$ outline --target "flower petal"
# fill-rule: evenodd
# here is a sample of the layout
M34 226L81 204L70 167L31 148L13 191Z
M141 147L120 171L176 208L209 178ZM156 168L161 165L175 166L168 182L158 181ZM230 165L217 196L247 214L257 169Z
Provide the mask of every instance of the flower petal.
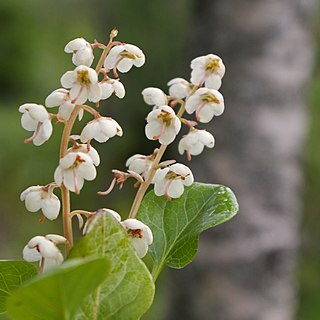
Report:
M43 213L49 220L53 220L57 218L59 214L61 205L60 202L59 198L55 195L52 195L52 197L49 197L49 196L42 200L41 208Z

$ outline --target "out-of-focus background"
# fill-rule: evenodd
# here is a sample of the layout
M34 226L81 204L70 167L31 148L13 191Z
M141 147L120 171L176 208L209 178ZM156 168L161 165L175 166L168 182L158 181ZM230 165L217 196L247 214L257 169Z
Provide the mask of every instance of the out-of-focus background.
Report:
M106 189L112 179L111 168L124 169L125 160L134 153L150 154L157 145L144 137L144 118L151 108L143 103L140 92L147 86L154 86L166 90L166 82L175 77L190 78L190 62L193 57L215 52L224 59L227 69L221 90L225 97L226 112L204 127L215 134L216 147L193 159L190 165L198 181L226 184L232 188L238 197L241 209L239 215L232 222L205 233L201 239L199 254L194 264L181 271L166 271L160 280L153 311L145 316L145 320L180 319L254 320L320 320L320 145L320 79L319 56L320 26L317 22L318 3L314 0L156 0L152 1L78 0L63 1L19 0L1 0L0 5L1 34L0 67L0 143L0 253L2 259L12 258L20 259L23 246L34 234L61 233L61 220L38 225L40 215L28 213L19 199L21 191L29 186L51 182L58 159L59 140L63 126L56 125L53 137L40 148L22 142L30 134L21 128L18 107L25 102L43 103L47 95L60 86L60 77L66 71L72 69L71 56L63 52L64 45L71 39L82 36L89 41L96 39L104 43L114 25L119 29L118 40L140 46L146 55L146 64L140 69L134 68L127 74L120 75L126 89L126 96L124 100L111 99L101 105L101 113L115 118L124 127L124 137L111 139L107 144L94 144L103 159L94 182L86 183L80 196L72 196L72 207L93 210L102 207L111 207L126 216L135 192L128 183L121 191L114 191L109 197L99 197L95 191ZM187 164L185 158L177 154L175 142L166 156ZM81 130L81 122L74 132Z

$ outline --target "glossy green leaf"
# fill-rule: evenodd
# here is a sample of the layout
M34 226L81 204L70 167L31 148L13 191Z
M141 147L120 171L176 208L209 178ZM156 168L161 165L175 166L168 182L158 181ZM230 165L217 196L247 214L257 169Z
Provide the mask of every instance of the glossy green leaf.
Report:
M60 267L36 277L15 291L7 301L8 314L14 319L19 320L73 320L83 301L106 277L110 269L110 264L106 258L100 259L92 259L88 260L78 259L64 263Z
M6 310L6 301L13 291L22 285L22 283L29 279L33 277L37 274L37 269L34 265L30 263L25 261L4 260L0 262L0 313L4 313Z
M194 183L192 186L188 187L180 198L167 201L164 196L160 197L156 196L153 191L149 192L144 199L142 203L137 217L151 228L154 236L154 243L149 247L149 252L153 260L153 268L152 273L155 280L165 265L174 268L181 268L192 262L198 249L198 241L200 233L205 230L227 221L233 217L237 212L239 208L237 201L233 193L229 188L219 185L212 185L208 184Z
M137 257L135 249L132 246L127 234L118 222L110 215L106 213L97 217L90 232L84 237L79 242L72 250L70 257L85 257L95 255L108 258L111 262L111 269L110 273L106 279L83 305L81 312L76 319L87 320L91 319L102 320L136 320L140 318L150 306L152 302L154 294L154 284L151 275L143 262Z

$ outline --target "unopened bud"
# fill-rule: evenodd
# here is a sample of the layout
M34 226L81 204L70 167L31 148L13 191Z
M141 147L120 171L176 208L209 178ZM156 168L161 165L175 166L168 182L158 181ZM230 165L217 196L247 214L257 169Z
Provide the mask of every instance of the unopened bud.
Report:
M111 39L115 38L118 34L118 30L115 28L114 27L110 33L110 37Z

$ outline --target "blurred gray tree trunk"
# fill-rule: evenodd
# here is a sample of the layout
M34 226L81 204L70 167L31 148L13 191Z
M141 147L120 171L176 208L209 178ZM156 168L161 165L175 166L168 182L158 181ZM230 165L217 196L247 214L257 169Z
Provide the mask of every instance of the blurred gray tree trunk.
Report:
M296 286L294 277L299 239L299 222L301 210L301 198L302 182L301 161L307 125L306 90L313 66L313 44L311 23L314 6L313 0L202 0L194 1L195 13L191 44L193 57L209 53L215 53L222 57L227 67L227 71L221 90L225 97L226 111L221 117L214 119L207 128L216 136L216 146L213 152L194 159L192 164L197 180L224 184L230 186L237 195L241 210L234 220L203 235L198 256L195 263L182 271L173 271L170 289L170 310L166 319L239 320L293 320L297 301Z

